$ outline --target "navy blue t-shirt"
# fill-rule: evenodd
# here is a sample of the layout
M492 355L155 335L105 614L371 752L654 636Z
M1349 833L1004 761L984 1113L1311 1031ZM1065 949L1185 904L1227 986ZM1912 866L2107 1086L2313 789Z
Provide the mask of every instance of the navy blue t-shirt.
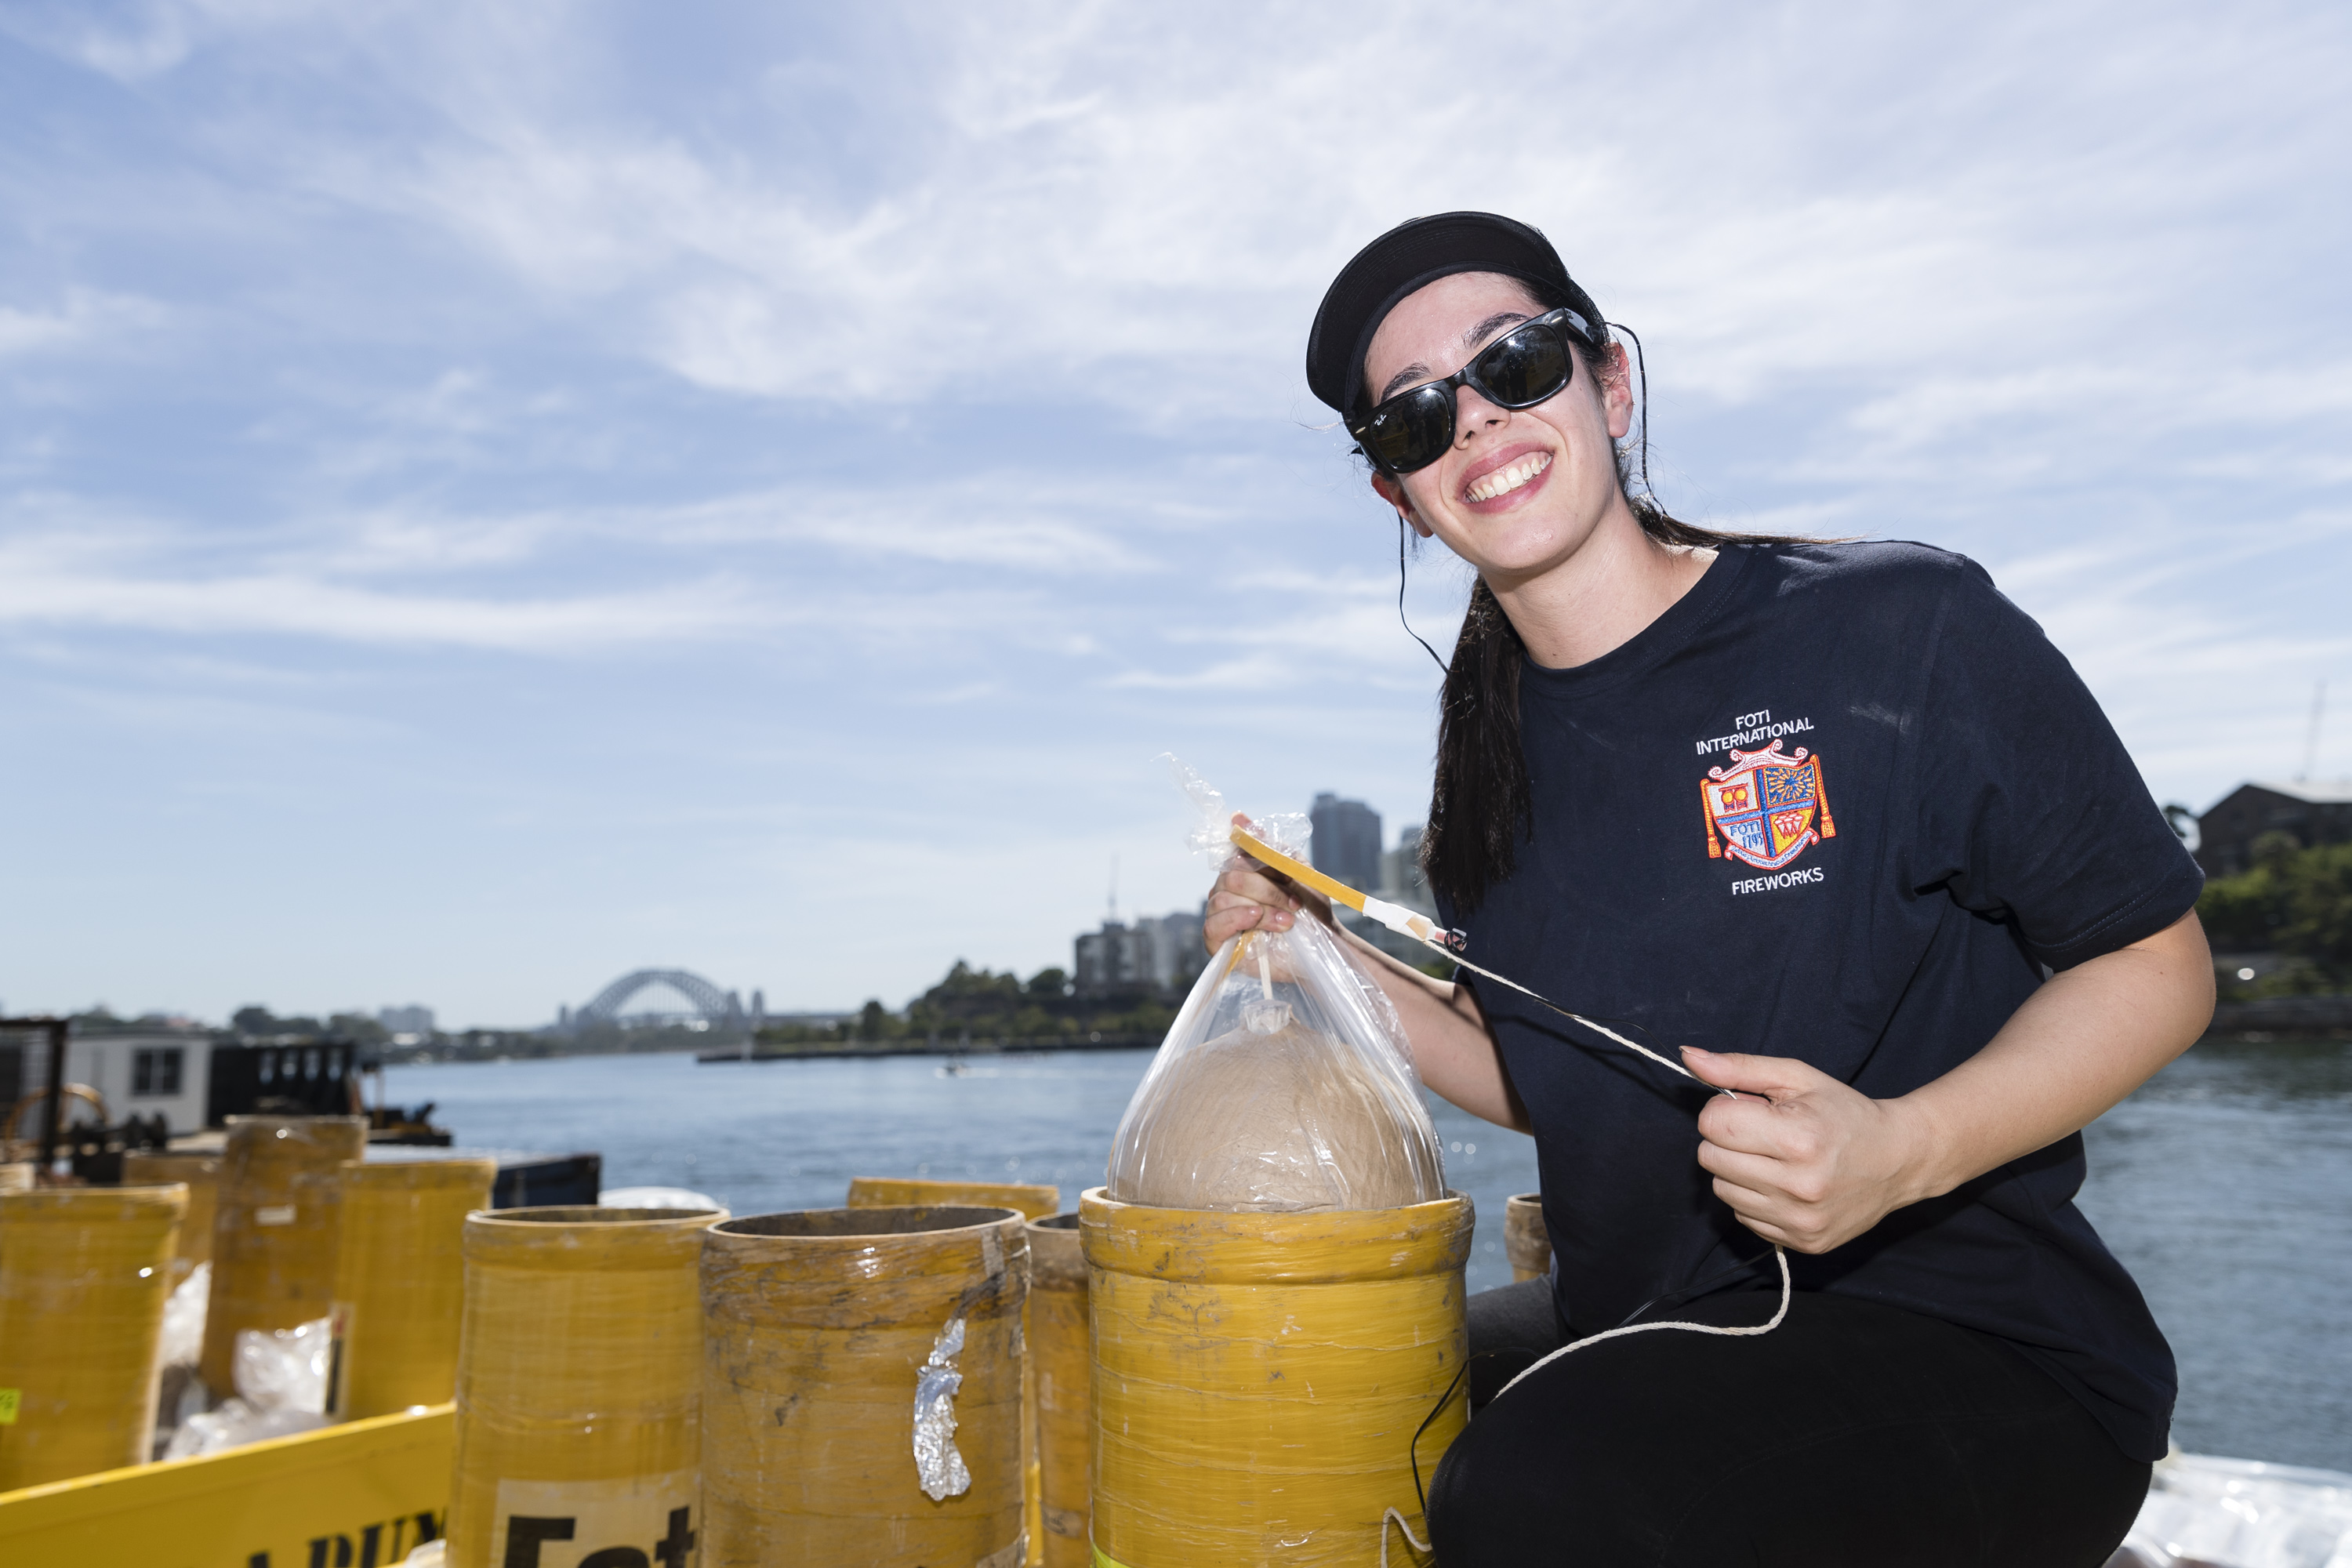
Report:
M1569 669L1523 667L1520 721L1534 806L1513 874L1465 918L1470 958L1670 1054L1683 1045L1801 1058L1877 1099L1905 1095L1970 1058L2002 1026L2044 976L2161 931L2193 906L2202 880L2089 691L2040 630L1967 558L1916 544L1726 546L1695 586L1643 632L1600 659ZM2177 1382L2171 1353L2135 1284L2072 1203L2085 1173L2083 1139L2074 1134L1937 1199L1893 1213L1868 1234L1820 1258L1789 1255L1798 1288L1860 1296L2004 1337L2074 1394L2136 1459L2163 1456ZM1769 1244L1738 1224L1696 1162L1696 1120L1706 1092L1493 984L1476 991L1535 1131L1560 1314L1579 1335L1612 1327L1643 1303L1757 1258L1717 1290L1771 1282Z

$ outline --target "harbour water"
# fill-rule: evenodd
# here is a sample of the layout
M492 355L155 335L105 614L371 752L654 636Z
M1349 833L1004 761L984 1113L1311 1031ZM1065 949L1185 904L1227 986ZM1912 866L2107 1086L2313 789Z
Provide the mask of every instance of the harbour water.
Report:
M2174 1437L2188 1450L2352 1470L2352 1047L2284 1044L2200 1046L2090 1129L2091 1176L2080 1204L2143 1286L2181 1362L2182 1389ZM1150 1056L1139 1050L968 1058L919 1058L703 1066L680 1054L392 1068L388 1091L399 1102L437 1101L435 1116L467 1145L555 1152L601 1150L606 1186L680 1185L712 1194L740 1215L839 1205L854 1174L923 1175L1056 1183L1066 1208L1101 1176L1110 1135ZM1468 1280L1473 1290L1509 1280L1500 1236L1504 1198L1537 1186L1532 1142L1432 1100L1452 1184L1474 1196L1479 1222Z

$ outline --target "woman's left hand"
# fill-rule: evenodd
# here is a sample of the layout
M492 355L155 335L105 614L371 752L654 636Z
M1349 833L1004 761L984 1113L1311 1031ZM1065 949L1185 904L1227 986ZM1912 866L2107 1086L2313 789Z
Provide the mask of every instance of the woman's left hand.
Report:
M1902 1102L1876 1100L1798 1059L1685 1049L1685 1065L1703 1083L1738 1091L1738 1099L1714 1097L1700 1113L1698 1163L1714 1176L1713 1190L1758 1235L1803 1254L1822 1254L1868 1231L1886 1214L1927 1195L1917 1178L1925 1138Z

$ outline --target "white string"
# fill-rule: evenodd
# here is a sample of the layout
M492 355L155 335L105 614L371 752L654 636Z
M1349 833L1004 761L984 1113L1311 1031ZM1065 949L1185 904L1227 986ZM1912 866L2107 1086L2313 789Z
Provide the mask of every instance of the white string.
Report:
M1590 1336L1561 1347L1538 1359L1512 1378L1496 1396L1496 1400L1532 1373L1567 1354L1609 1340L1653 1331L1675 1330L1727 1337L1753 1337L1771 1331L1784 1321L1791 1302L1791 1279L1784 1247L1776 1243L1773 1249L1780 1272L1781 1292L1780 1306L1769 1322L1752 1327L1729 1327L1683 1321L1670 1321L1623 1326ZM1388 1568L1388 1526L1392 1521L1414 1550L1427 1554L1433 1547L1414 1535L1405 1516L1393 1506L1385 1510L1381 1528L1380 1568Z
M1622 1326L1562 1346L1530 1364L1511 1379L1496 1395L1496 1399L1539 1369L1567 1354L1609 1340L1653 1331L1677 1330L1727 1337L1749 1337L1764 1334L1778 1327L1788 1313L1791 1298L1791 1280L1784 1247L1775 1243L1774 1253L1780 1273L1781 1295L1779 1309L1766 1324L1748 1327L1727 1327L1684 1321L1667 1321Z
M1407 1541L1416 1551L1426 1553L1432 1551L1431 1544L1414 1536L1408 1521L1396 1508L1391 1507L1385 1510L1381 1528L1381 1545L1380 1559L1381 1568L1388 1568L1388 1525L1392 1521Z

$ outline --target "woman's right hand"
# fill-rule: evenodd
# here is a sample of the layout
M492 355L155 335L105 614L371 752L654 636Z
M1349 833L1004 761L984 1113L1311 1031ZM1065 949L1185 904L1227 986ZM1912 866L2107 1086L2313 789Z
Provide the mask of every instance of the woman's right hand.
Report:
M1209 897L1203 928L1204 944L1213 953L1234 936L1254 930L1279 931L1290 929L1302 910L1331 926L1333 921L1328 902L1319 895L1300 888L1288 879L1238 852L1223 867ZM1234 823L1247 827L1247 816L1236 813Z

